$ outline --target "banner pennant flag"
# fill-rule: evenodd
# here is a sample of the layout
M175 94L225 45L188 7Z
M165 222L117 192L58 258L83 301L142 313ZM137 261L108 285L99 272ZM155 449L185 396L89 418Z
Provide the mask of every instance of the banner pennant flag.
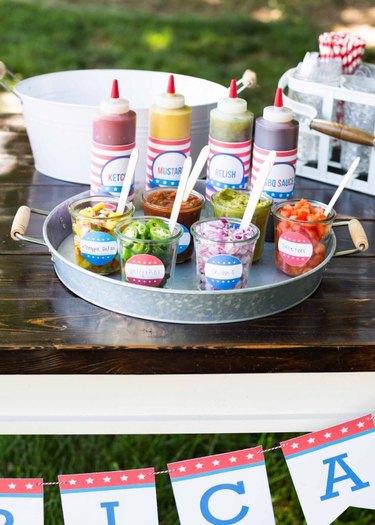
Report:
M168 464L174 495L181 525L222 525L226 524L253 525L274 525L275 523L262 447L257 447L238 451L181 461Z
M155 479L155 472L153 468L83 474L62 475L58 476L65 525L81 525L86 522L92 525L121 525L125 523L138 523L144 525L158 525Z
M375 429L373 416L369 414L362 417L322 430L280 443L308 525L329 525L350 506L371 509L375 509Z
M39 478L2 478L0 481L0 523L4 523L4 525L10 525L14 524L21 525L44 525L43 479Z

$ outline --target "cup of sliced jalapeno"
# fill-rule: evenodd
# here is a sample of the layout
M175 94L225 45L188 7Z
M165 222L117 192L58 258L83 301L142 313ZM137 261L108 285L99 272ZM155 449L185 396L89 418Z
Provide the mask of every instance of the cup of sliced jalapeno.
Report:
M122 220L116 225L115 230L118 246L118 253L121 266L122 279L133 284L155 287L164 287L173 274L176 262L177 249L179 240L183 233L182 227L177 223L172 234L169 230L169 220L161 217L141 216Z

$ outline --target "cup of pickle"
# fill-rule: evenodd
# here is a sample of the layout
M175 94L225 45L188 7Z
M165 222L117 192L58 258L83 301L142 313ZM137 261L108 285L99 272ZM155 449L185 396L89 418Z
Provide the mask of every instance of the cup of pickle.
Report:
M138 285L153 287L164 287L173 275L174 271L179 240L183 233L182 225L176 224L171 234L169 227L169 220L161 217L142 216L124 219L115 226L115 232L117 239L119 259L121 266L121 274L123 281Z
M132 216L135 210L133 204L128 202L123 213L117 213L118 198L104 195L98 195L84 198L71 202L68 208L71 215L75 254L77 263L80 267L101 275L107 275L116 272L120 270L120 263L117 256L117 243L114 229L116 224L120 221Z

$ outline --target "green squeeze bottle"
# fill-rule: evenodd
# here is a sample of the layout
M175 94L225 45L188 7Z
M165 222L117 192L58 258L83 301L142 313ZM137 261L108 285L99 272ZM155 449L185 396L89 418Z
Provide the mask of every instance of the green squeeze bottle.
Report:
M213 194L225 188L236 189L247 189L249 184L251 144L254 115L247 108L247 101L237 97L236 79L232 79L230 87L229 97L219 100L217 108L210 111L209 152L207 167L207 176L206 197L209 201Z

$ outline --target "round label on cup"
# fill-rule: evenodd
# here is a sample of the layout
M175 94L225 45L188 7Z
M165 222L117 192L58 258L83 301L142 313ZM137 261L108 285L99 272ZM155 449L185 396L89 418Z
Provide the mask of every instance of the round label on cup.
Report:
M289 266L302 266L309 261L313 253L313 246L309 238L300 233L289 231L281 235L278 241L278 249L281 257Z
M177 254L180 254L184 252L188 247L190 243L191 237L189 230L182 224L180 224L183 230L183 234L180 238L178 246Z
M243 267L241 261L236 257L230 255L220 254L211 257L206 261L204 271L206 277L208 282L214 289L221 290L229 290L235 287L240 280L242 275Z
M165 268L163 262L158 258L152 255L146 254L140 254L138 255L134 255L129 258L125 265L125 276L130 283L153 287L157 287L162 282L165 275Z
M83 238L80 241L80 250L83 258L95 266L101 266L110 262L114 259L117 253L117 245L115 239L107 233L95 231L85 234Z

